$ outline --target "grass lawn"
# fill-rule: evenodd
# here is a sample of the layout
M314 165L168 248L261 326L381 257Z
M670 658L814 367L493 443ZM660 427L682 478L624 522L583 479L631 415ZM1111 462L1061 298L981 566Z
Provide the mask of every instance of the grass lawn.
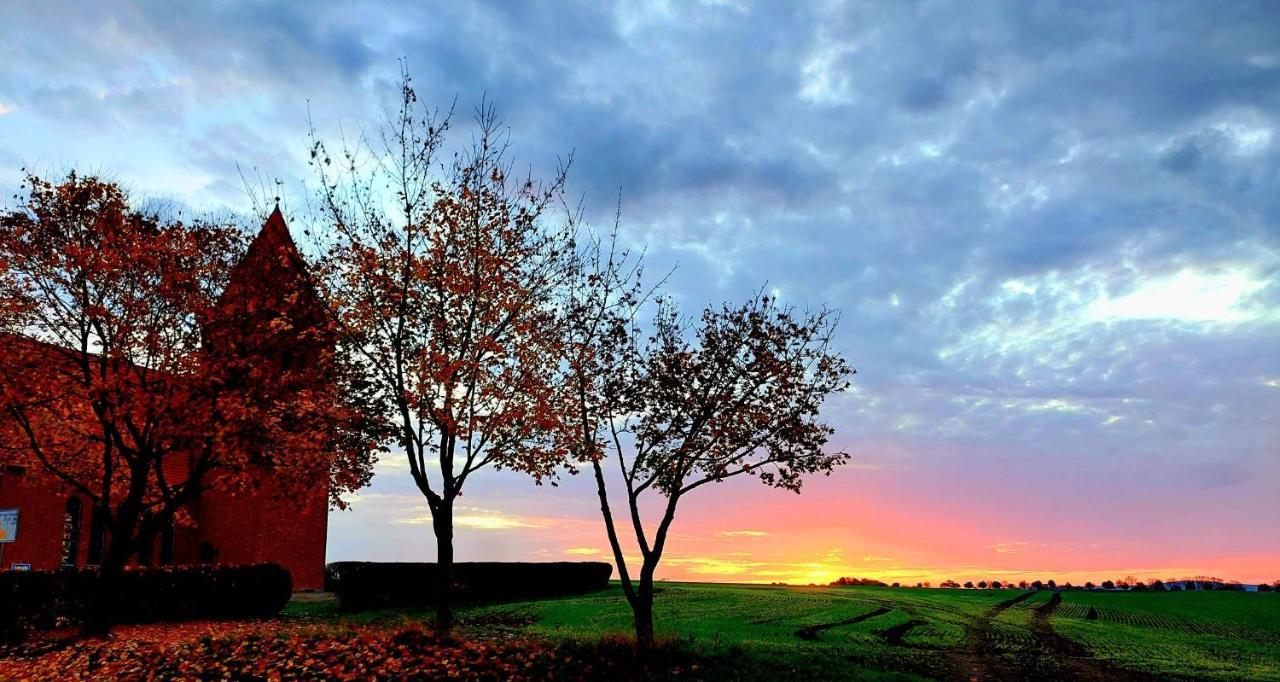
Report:
M116 627L107 639L85 639L72 632L37 632L26 642L0 643L0 680L130 679L329 680L462 678L479 680L782 679L966 680L973 679L1139 679L1280 680L1280 595L1227 592L1125 593L763 586L663 583L657 596L656 622L662 642L655 652L637 652L630 640L630 612L618 586L580 596L460 607L456 640L439 640L431 631L432 611L399 609L345 613L327 596L298 595L278 618L260 621L204 621Z
M1110 659L1126 667L1139 668L1163 675L1191 674L1202 677L1280 679L1280 601L1275 594L1254 594L1238 592L1179 592L1167 594L1135 593L1067 593L1055 616L1054 627L1065 636L1080 642L1098 657ZM1098 620L1083 618L1091 606L1098 612Z
M1280 679L1280 595L1235 592L1129 593L1062 592L1061 601L1051 601L1050 592L1029 593L1016 590L929 590L864 587L816 588L677 583L663 583L657 598L655 618L658 631L704 662L701 674L711 677L844 679L1001 678ZM630 630L630 613L618 587L594 594L544 600L460 608L461 634L474 637L537 638L556 643L587 646L611 635L626 635ZM378 611L353 614L340 613L333 602L290 603L286 619L349 624L391 624L431 620L431 611ZM1086 618L1091 606L1099 618Z

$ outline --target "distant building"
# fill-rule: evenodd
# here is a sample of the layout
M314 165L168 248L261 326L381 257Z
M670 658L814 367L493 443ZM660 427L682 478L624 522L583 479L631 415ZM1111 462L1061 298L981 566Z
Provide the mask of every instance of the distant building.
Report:
M259 473L258 493L248 492L234 496L214 490L202 493L186 510L195 523L190 527L167 528L140 561L152 564L239 563L275 562L290 570L295 589L322 588L326 546L328 501L328 480L317 481L303 499L280 500L270 495L272 474L264 470ZM333 341L325 335L303 332L316 329L326 312L310 283L305 265L278 210L270 216L236 268L220 300L220 319L204 329L205 348L252 358L255 363L274 363L297 372L310 373ZM18 510L17 537L0 545L0 569L78 567L100 563L106 542L105 530L86 499L42 469L0 462L0 510ZM53 363L55 349L23 337L0 337L0 362L30 361L32 355L46 354ZM270 321L283 315L293 323L291 332L262 334ZM173 462L179 470L188 464Z

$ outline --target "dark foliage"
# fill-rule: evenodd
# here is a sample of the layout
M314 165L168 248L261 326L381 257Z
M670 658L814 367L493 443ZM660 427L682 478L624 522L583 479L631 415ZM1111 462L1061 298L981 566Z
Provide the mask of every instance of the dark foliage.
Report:
M456 600L485 601L542 597L586 592L605 588L612 571L611 564L596 562L517 563L512 562L453 563L453 595ZM337 562L326 565L326 590L334 592L341 607L346 610L393 607L431 606L436 600L437 564L400 562Z
M292 585L289 571L277 564L152 567L128 569L117 580L110 604L112 620L118 623L138 623L200 619L266 618L278 614L290 598ZM97 568L73 571L0 571L0 637L19 637L31 630L81 624L86 615L97 578Z
M884 587L888 585L882 581L873 579L846 577L841 577L837 580L829 584L832 586L875 586ZM893 586L897 586L896 582Z

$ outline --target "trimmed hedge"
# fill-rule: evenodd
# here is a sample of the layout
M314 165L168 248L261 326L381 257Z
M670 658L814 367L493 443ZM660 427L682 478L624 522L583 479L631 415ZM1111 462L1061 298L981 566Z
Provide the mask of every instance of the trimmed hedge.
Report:
M596 562L518 563L514 562L462 562L453 564L454 598L459 601L491 601L536 598L588 592L605 588L612 573L612 564ZM435 604L437 567L434 563L383 562L337 562L326 565L325 589L336 594L340 607L346 610L359 610L372 608L429 606Z
M289 571L278 564L253 564L249 565L206 565L127 568L119 580L113 600L113 623L137 623L199 619L231 619L269 617L278 614L290 598L292 585ZM14 637L30 630L81 624L87 612L97 578L97 569L50 571L0 571L0 636Z

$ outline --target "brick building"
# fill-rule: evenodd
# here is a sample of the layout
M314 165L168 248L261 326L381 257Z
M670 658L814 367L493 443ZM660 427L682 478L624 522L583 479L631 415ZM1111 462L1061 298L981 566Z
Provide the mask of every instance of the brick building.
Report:
M332 347L332 339L315 331L326 312L310 283L305 265L278 210L270 216L233 271L228 286L221 295L219 320L204 328L204 346L219 353L235 353L256 363L272 363L295 371L316 372ZM328 502L327 480L319 480L303 498L279 499L266 493L229 495L215 488L201 493L186 509L194 524L168 528L138 560L154 564L232 563L276 562L290 570L295 589L322 588L326 545ZM12 542L0 543L0 569L26 568L37 569L93 565L100 561L106 544L104 526L92 511L90 502L39 468L0 463L0 510L18 510L18 528ZM0 336L0 364L43 351L40 344L26 338ZM271 473L261 470L256 490L271 491ZM289 319L290 325L275 325L281 316Z

